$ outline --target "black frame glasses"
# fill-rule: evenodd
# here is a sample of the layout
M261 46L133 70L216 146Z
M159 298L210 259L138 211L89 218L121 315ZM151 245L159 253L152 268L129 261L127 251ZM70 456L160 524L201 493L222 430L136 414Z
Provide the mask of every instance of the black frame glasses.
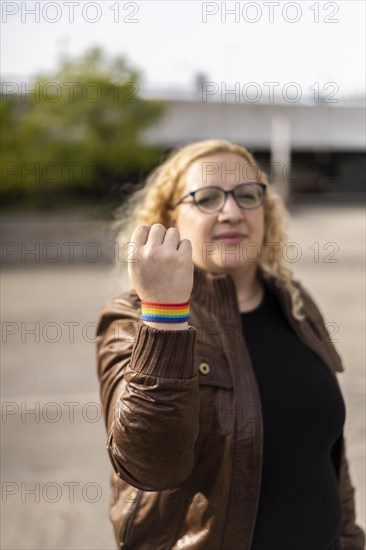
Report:
M232 189L227 191L218 186L210 186L204 187L186 194L179 201L174 204L173 208L174 208L183 202L187 197L192 196L193 199L194 200L184 204L194 204L201 211L208 214L220 212L226 203L227 197L230 194L232 194L235 201L239 208L246 210L250 210L258 208L262 204L266 190L267 184L260 182L245 182L237 185ZM199 192L208 189L218 189L222 193L223 201L221 201L220 205L217 209L210 211L205 210L196 200L195 195ZM239 201L236 194L240 191L247 186L253 187L254 186L260 188L261 192L259 199L259 203L252 207L243 206Z

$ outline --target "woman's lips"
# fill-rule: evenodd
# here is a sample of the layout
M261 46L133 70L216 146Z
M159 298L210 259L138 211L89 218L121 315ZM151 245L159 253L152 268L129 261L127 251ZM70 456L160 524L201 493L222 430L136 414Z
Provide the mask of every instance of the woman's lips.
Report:
M232 236L220 235L216 237L214 237L214 240L226 243L237 243L243 241L243 240L249 238L245 235L234 235Z

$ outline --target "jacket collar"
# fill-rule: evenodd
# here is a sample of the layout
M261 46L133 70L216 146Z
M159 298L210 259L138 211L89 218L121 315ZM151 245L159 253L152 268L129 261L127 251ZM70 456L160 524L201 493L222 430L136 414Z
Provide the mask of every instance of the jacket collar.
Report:
M281 280L265 271L259 265L257 275L261 281L277 298L288 322L301 339L316 353L322 358L332 372L343 372L344 368L340 356L331 342L325 328L323 328L318 308L308 295L303 293L301 284L295 280L294 282L301 292L304 304L305 318L302 322L293 317L292 310L291 296L287 288ZM209 310L215 315L223 319L227 318L231 319L234 311L239 315L236 291L234 280L230 274L214 274L194 264L194 281L190 301L203 308Z
M194 264L194 282L191 296L191 300L213 311L213 313L222 315L226 317L232 315L234 309L238 309L237 300L236 289L233 277L229 274L214 274ZM280 280L274 276L267 273L259 265L258 270L258 278L272 292L277 296L287 316L292 315L291 308L291 300L288 290ZM298 323L296 319L293 320Z

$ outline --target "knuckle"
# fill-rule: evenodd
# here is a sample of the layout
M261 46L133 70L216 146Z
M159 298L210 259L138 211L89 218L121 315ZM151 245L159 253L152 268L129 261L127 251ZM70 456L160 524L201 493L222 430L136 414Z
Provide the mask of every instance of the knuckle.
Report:
M158 253L158 251L156 247L152 246L146 246L143 254L146 259L152 259L157 257Z
M192 244L190 240L186 238L183 238L181 242L187 245L192 246Z
M164 261L168 259L172 256L173 252L172 251L166 242L165 242L159 247L159 251L161 255L162 261Z

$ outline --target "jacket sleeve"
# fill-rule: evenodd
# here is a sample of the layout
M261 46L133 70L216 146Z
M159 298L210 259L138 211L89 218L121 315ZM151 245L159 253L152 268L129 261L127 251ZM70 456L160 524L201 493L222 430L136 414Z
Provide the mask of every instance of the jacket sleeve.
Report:
M346 455L346 446L344 438L342 438L340 475L340 484L341 500L342 514L340 536L340 546L341 550L365 550L365 532L355 522L355 500L354 498L355 490L352 484L349 471L349 467Z
M115 298L106 303L100 314L97 325L97 373L99 381L101 402L108 435L107 448L112 465L118 476L137 488L148 491L158 491L176 487L189 477L194 464L194 450L199 430L199 377L194 366L195 341L197 329L191 326L186 330L161 330L146 325L141 319L140 313L126 292L122 298Z

